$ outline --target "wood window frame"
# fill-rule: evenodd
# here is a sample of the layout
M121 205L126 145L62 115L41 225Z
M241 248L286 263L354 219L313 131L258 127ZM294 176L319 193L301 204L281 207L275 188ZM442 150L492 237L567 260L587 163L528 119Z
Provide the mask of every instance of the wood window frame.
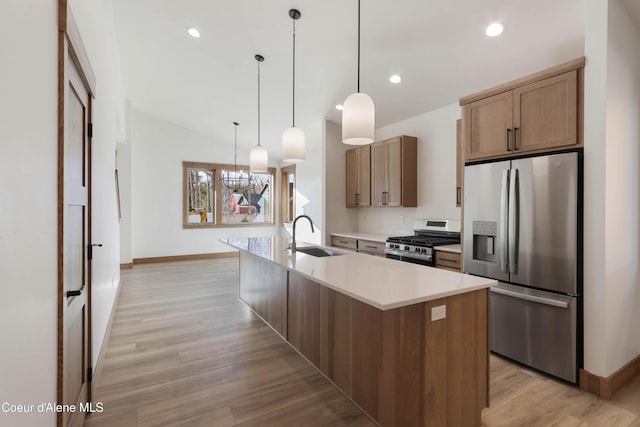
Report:
M275 207L276 203L277 173L276 168L269 167L266 173L271 175L272 198L271 205L271 222L247 223L222 223L222 208L223 204L221 186L222 171L236 168L248 171L249 165L238 165L218 163L211 163L182 161L183 170L182 173L183 177L182 194L183 192L182 215L182 229L189 229L223 228L238 227L255 227L274 226L276 216ZM204 169L209 170L214 172L215 187L214 214L214 223L188 223L188 193L187 189L188 179L187 172L189 168Z
M296 170L295 163L281 168L281 178L280 182L281 194L281 220L282 224L292 223L296 216L296 199L295 195L296 191ZM288 178L291 173L294 177L293 187L289 188ZM290 200L290 192L291 194L291 202Z

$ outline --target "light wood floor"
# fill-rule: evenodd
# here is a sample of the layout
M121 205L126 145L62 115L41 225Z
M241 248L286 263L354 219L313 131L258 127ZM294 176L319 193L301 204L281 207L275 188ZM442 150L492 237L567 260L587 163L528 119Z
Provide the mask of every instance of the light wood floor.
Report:
M359 410L258 318L237 297L238 259L226 259L141 265L122 271L122 286L109 343L97 381L97 391L93 401L104 404L104 411L88 416L85 426L302 426L370 426L374 425ZM491 407L483 411L483 426L640 426L640 377L608 401L517 367L497 357L491 357Z

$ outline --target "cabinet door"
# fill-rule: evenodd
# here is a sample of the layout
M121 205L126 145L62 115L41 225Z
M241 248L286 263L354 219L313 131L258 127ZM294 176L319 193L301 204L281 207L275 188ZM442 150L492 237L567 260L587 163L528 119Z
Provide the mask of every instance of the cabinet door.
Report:
M351 149L346 152L346 207L371 206L371 147L367 145L362 147Z
M371 145L372 187L372 206L384 206L385 194L387 191L387 148L385 142L379 142Z
M511 147L507 145L510 141L509 133L513 122L513 96L512 91L503 93L479 100L468 104L463 107L463 141L466 153L465 161L503 155L509 152Z
M577 111L578 107L577 92L577 69L569 72L521 87L513 91L514 107L514 151L528 151L574 145L578 143L577 136Z
M294 273L289 273L288 304L288 327L289 325L288 338L289 342L315 366L320 366L321 349L320 348L320 290L321 286L317 283Z
M346 207L357 207L358 179L358 168L359 164L358 159L358 149L354 148L346 151Z
M358 155L358 194L357 198L358 206L371 206L371 147L367 145L357 149Z
M435 251L435 264L436 268L441 268L455 271L459 272L463 270L462 269L461 254L457 253L448 252L442 251Z
M384 242L370 241L368 240L358 239L357 243L358 247L358 252L373 255L385 257L385 248L386 246Z
M394 138L385 142L386 148L387 189L387 192L384 198L384 202L386 206L402 206L402 189L401 185L402 173L402 142L401 138Z

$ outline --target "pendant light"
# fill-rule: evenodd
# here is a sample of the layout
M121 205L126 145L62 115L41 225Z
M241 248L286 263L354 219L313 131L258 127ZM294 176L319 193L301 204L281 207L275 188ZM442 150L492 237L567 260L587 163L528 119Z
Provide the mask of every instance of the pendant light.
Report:
M342 119L342 137L343 143L350 145L360 145L369 144L374 141L375 117L375 109L373 101L367 94L360 92L360 0L358 0L358 69L357 92L350 95L343 104Z
M283 161L295 163L305 161L305 133L299 128L295 127L295 43L296 39L295 32L295 21L300 18L301 14L297 9L289 9L289 15L292 19L293 25L293 69L292 102L292 126L286 129L283 134Z
M257 145L252 148L250 152L250 172L267 172L268 168L268 153L265 147L261 146L260 139L260 63L264 61L264 57L257 54L255 58L258 64L257 95L258 105L257 109L258 113L257 130Z
M223 185L234 193L242 193L251 185L251 178L249 174L244 174L241 169L238 174L237 163L237 128L240 123L233 122L235 131L234 144L234 168L233 175L227 170L222 172L221 180Z

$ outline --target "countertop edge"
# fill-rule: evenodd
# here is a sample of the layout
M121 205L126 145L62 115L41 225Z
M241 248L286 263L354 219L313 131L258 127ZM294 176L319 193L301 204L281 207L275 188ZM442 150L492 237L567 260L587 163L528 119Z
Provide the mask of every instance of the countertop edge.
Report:
M380 235L368 233L350 232L331 232L329 235L334 236L364 240L372 241L382 243L386 243L388 236L384 235Z
M384 311L408 306L438 299L462 294L492 287L498 284L496 280L474 276L482 282L460 289L450 289L406 299L385 304L374 301L362 295L310 275L291 266L278 262L246 249L235 246L224 239L218 239L223 243L233 248L278 266L328 288L347 296L351 297L373 307ZM345 256L366 257L371 256L341 249L340 252L344 252ZM325 246L299 242L299 247L308 246L314 246L333 250L333 248ZM462 274L464 273L450 272L453 274Z
M432 248L436 251L446 252L462 254L461 244L454 244L452 245L443 245L435 246Z

